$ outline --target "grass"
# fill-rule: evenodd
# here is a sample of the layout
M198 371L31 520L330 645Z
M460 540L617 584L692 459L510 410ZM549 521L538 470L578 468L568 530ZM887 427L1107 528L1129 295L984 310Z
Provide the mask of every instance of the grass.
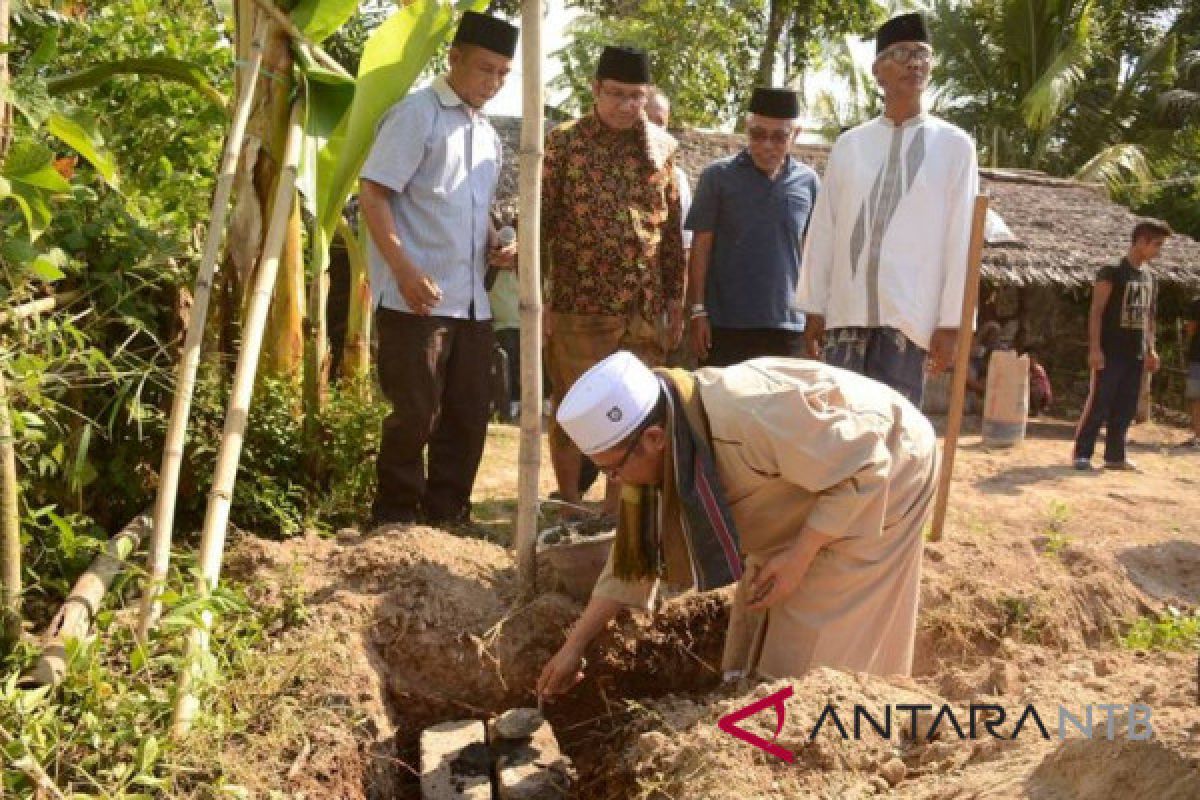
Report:
M1133 621L1128 630L1120 639L1121 645L1127 649L1187 651L1200 649L1200 610L1186 612L1174 607L1168 607L1167 611L1157 616L1143 617Z
M1064 530L1066 524L1070 518L1070 509L1066 503L1058 500L1052 500L1049 507L1044 535L1046 539L1043 552L1053 558L1060 558L1063 552L1071 543L1071 538Z
M0 664L6 679L0 687L0 762L6 763L0 785L0 797L55 796L50 785L70 798L181 798L248 797L269 786L306 739L312 725L325 722L306 693L322 686L330 673L332 645L307 635L302 646L280 647L281 635L306 617L301 596L285 587L277 604L251 603L242 590L225 586L203 599L182 589L192 583L176 572L164 598L165 616L147 649L134 642L134 608L103 609L96 616L96 636L68 644L68 667L63 683L56 688L23 686L18 678L34 665L39 651L25 641ZM206 680L199 688L202 710L190 735L178 744L167 739L184 636L203 611L216 613Z

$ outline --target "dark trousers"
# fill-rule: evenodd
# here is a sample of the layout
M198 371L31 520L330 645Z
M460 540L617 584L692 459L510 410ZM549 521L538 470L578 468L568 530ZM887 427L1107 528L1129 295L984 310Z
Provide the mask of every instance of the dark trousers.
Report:
M1106 429L1104 461L1110 463L1126 461L1126 435L1136 413L1144 365L1142 358L1111 358L1106 355L1105 369L1092 372L1089 395L1076 432L1074 458L1092 458L1101 425Z
M843 328L830 330L827 334L824 355L827 364L856 372L885 384L902 394L919 410L923 397L924 370L927 353L897 329L884 327L880 328Z
M496 338L499 345L505 352L507 356L507 383L509 390L509 402L520 402L521 398L520 373L520 330L513 328L507 328L496 331Z
M712 345L703 366L724 367L739 363L753 358L771 356L802 358L806 355L803 333L791 330L763 328L755 329L738 329L713 326L711 330Z
M373 512L375 523L415 521L421 515L432 524L450 524L469 520L471 492L483 452L489 412L489 369L494 341L491 321L466 320L409 314L380 307L376 316L379 338L378 369L381 387L393 411L384 419L377 466L378 486Z

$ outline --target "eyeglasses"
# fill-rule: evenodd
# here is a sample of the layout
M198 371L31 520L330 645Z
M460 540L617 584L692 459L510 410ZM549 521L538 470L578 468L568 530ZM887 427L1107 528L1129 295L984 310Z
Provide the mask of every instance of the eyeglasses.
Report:
M599 471L609 480L616 480L619 474L639 445L642 437L649 425L644 423L636 432L635 437L627 447L623 455L615 464L607 466L596 465Z
M877 60L890 60L902 66L914 61L927 64L933 62L933 52L930 47L921 45L911 46L894 46L885 50L877 56Z
M747 135L750 140L754 142L768 142L779 145L786 144L791 140L794 132L790 130L786 131L780 130L770 131L760 128L748 128Z
M645 105L647 103L649 96L648 92L644 90L638 90L631 92L618 91L602 85L599 93L617 105L631 104L637 106Z

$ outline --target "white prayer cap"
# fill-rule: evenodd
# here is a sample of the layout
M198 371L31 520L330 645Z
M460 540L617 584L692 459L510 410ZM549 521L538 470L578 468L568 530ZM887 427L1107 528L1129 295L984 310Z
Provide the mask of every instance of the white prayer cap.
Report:
M661 391L658 377L629 351L618 351L593 366L578 379L563 398L556 415L558 422L584 454L591 455L613 448L636 430L656 406Z

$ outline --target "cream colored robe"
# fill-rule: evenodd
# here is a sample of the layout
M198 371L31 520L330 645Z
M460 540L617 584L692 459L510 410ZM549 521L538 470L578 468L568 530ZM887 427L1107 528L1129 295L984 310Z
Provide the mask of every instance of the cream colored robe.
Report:
M931 509L936 480L937 450L935 433L927 419L897 392L868 378L813 361L765 357L727 368L705 368L695 373L710 427L717 469L741 539L747 570L737 589L722 663L725 670L752 670L765 677L797 676L814 667L826 666L878 674L909 674L912 665L923 541L922 529ZM756 566L794 542L805 524L836 539L819 551L794 596L764 615L750 612L744 607ZM612 575L610 561L593 591L631 606L650 607L655 593L655 584L620 581ZM666 540L663 545L668 562L678 563L683 544Z

